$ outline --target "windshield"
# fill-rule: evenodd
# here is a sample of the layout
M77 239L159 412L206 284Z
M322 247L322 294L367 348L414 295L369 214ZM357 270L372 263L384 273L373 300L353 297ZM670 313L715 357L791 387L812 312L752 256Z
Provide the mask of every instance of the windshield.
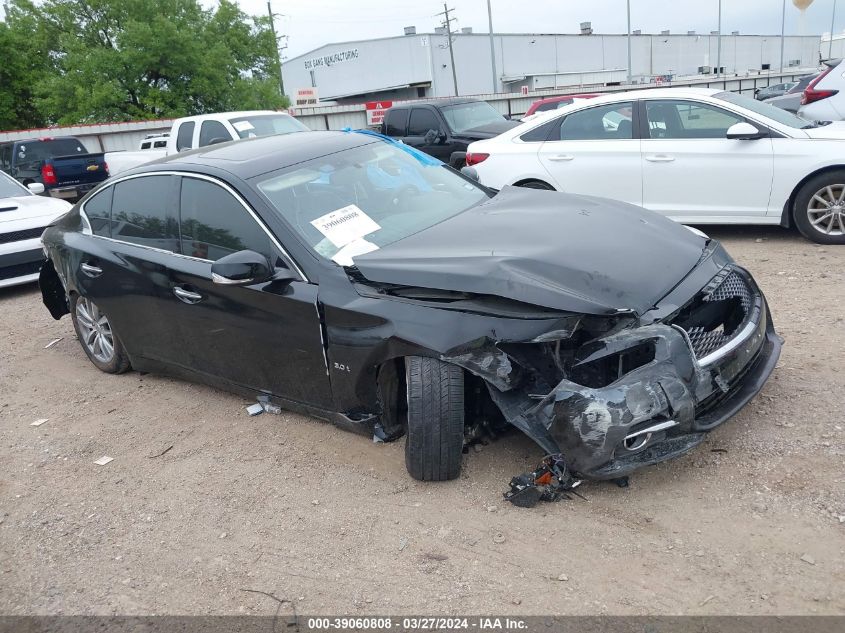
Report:
M453 132L458 134L476 128L504 121L503 115L487 102L470 102L462 104L442 107L441 110Z
M767 103L758 101L740 94L728 92L722 92L714 95L715 98L728 103L739 106L775 121L783 125L796 129L802 129L816 126L809 122L780 108Z
M279 114L267 114L241 117L231 119L230 122L238 133L240 138L250 138L304 131L310 131L306 126L289 115Z
M256 186L304 241L321 256L345 266L352 265L354 256L373 251L442 222L487 199L485 191L444 166L438 161L409 147L379 140L372 143L324 156L261 177Z
M4 173L0 172L0 198L16 197L28 195L32 195L31 192L22 185Z

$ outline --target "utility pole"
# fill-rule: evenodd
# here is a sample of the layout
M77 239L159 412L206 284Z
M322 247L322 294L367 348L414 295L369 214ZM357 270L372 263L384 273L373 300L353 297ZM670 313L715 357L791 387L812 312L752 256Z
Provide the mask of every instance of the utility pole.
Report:
M717 54L717 77L719 77L721 73L721 59L722 37L722 0L718 0L718 31Z
M836 5L837 1L834 0L830 34L828 59L832 58L832 46L833 40L835 19L836 13Z
M270 21L271 31L273 36L274 48L279 71L279 84L280 94L283 98L285 95L282 70L281 57L279 50L279 37L277 37L274 23L275 17L273 13L270 0L268 0L267 3L268 13Z
M498 87L498 79L497 75L495 53L494 40L492 16L491 4L491 0L487 0L487 1L489 32L490 51L491 57L493 94L496 94Z
M449 18L449 12L455 10L448 8L447 3L444 2L444 12L435 15L444 15L444 21L443 25L447 32L447 43L449 50L452 69L453 80L455 96L459 95L453 48L453 41L451 27L451 22L455 20L455 18Z
M632 84L632 60L631 27L631 7L630 0L627 0L627 50L628 72L628 84Z
M780 58L780 71L782 75L784 71L784 58L785 36L785 20L786 4L786 0L783 0L782 15L781 43Z

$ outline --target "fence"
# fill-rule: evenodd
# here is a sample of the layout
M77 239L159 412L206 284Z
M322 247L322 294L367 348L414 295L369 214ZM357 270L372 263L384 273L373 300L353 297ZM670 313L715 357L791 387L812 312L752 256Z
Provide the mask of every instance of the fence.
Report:
M109 151L138 150L140 142L146 135L170 131L173 119L120 123L67 126L39 129L0 132L0 142L11 140L56 136L77 136L90 151ZM525 113L532 102L541 98L583 92L597 93L654 88L659 84L636 84L620 86L580 86L563 89L549 89L532 92L526 95L521 93L472 95L487 101L503 114L518 117ZM761 87L797 79L818 69L792 69L788 73L772 72L740 77L705 77L683 78L658 85L665 87L708 87L737 92L752 92ZM294 113L300 121L313 130L336 130L348 127L357 128L367 127L365 104L350 105L297 108Z

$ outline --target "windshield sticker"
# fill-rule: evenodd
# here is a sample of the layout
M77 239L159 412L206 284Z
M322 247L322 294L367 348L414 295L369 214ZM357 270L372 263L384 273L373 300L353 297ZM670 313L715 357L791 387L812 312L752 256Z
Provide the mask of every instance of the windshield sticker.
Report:
M240 121L232 124L235 129L239 132L246 132L255 128L249 121Z
M378 250L378 246L364 239L357 239L340 249L331 259L340 266L350 266L354 265L353 258L357 256Z
M312 221L311 224L325 236L331 243L340 248L382 228L356 205L352 204L331 212Z

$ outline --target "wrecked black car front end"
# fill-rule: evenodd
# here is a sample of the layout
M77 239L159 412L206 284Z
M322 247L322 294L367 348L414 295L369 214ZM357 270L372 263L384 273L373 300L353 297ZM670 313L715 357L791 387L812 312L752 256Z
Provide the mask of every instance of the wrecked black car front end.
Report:
M571 473L578 478L611 479L623 477L639 467L680 456L704 440L705 433L733 416L763 387L778 359L782 342L774 330L763 294L745 270L728 261L721 248L667 300L622 329L580 345L563 340L548 344L547 354L555 358L559 381L549 388L527 390L489 391L511 423L536 440L548 454L562 454ZM677 309L673 300L702 277L709 278L692 298ZM718 262L724 266L710 277ZM538 371L526 362L528 372Z
M356 259L359 288L376 289L373 296L392 297L451 312L455 331L466 331L466 342L446 349L429 338L431 353L481 379L493 403L507 422L523 431L549 455L561 455L571 476L580 479L619 479L642 466L677 457L701 443L705 434L735 414L763 387L778 359L782 341L774 330L765 298L750 274L734 262L720 244L661 217L621 203L552 193L505 190L481 207L440 228L440 234L407 239L399 259L388 249ZM547 223L549 230L566 235L558 250L547 250L548 239L537 240L538 247L525 247L516 224L511 227L507 208L525 208L524 222ZM497 317L487 332L475 325L487 304ZM619 229L615 236L597 239L608 225ZM513 319L501 319L503 305L511 305ZM484 256L474 252L474 241L489 249ZM459 236L460 245L452 249L449 236ZM470 226L480 226L478 237L470 236Z

